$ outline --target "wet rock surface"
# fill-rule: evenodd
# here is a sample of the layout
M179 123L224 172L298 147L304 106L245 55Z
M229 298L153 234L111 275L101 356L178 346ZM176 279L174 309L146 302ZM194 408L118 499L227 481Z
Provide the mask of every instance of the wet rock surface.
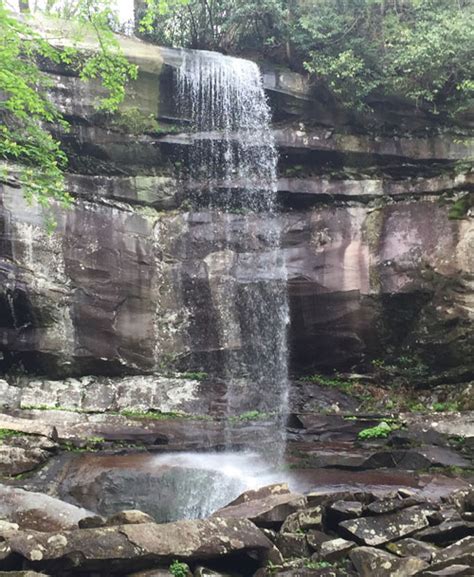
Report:
M388 499L382 495L365 493L340 495L327 493L316 507L311 507L302 496L291 492L283 483L245 492L208 519L159 524L139 510L124 510L109 518L91 522L91 514L84 510L67 529L44 525L39 531L31 526L28 519L19 517L16 523L5 521L0 524L1 554L13 577L18 569L39 571L59 577L95 573L98 577L128 574L164 577L174 558L184 562L195 577L234 574L239 576L304 575L370 577L391 577L469 575L474 566L474 537L468 536L447 544L439 542L434 532L419 536L425 531L444 528L443 513L453 508L464 514L471 506L472 490L462 490L440 499L428 499L419 494L415 506L410 490ZM347 510L358 516L335 524L328 514L335 504L342 511L342 503L347 503ZM429 517L434 526L422 530L428 514L434 510L441 515ZM289 504L297 507L298 511L282 510ZM392 508L395 500L401 501L401 507ZM470 522L458 520L469 530ZM43 507L49 507L48 498L44 497ZM72 506L62 503L64 510ZM352 531L353 539L345 538ZM40 503L37 495L30 495ZM392 505L387 513L387 502ZM274 529L264 528L270 524Z
M187 563L194 575L224 575L228 572L244 577L274 575L313 575L399 577L438 575L467 575L474 566L474 536L456 539L457 533L450 532L450 542L440 542L437 532L445 534L443 517L451 515L453 507L460 513L470 512L472 505L472 490L462 490L434 500L418 495L416 506L410 490L390 498L372 493L350 493L344 495L327 493L318 497L320 504L312 508L302 496L291 492L283 483L244 492L209 519L159 524L140 510L123 510L108 519L94 517L88 512L43 495L3 487L2 502L10 499L10 509L0 509L0 515L11 520L0 522L1 554L13 577L20 567L59 577L94 572L99 576L131 574L164 575L175 558ZM18 507L33 500L36 504L35 520L16 514ZM335 524L329 513L335 507L356 517ZM469 531L471 522L458 520L456 527ZM58 512L56 520L50 520L54 506ZM427 515L434 525L424 529L428 523ZM349 532L354 539L346 539Z
M121 376L158 370L163 363L219 366L219 351L229 347L218 335L219 308L225 305L216 288L211 263L225 234L229 218L238 230L243 216L232 212L223 220L206 206L190 211L188 201L194 190L183 190L175 158L183 158L194 137L176 106L173 71L183 57L183 53L126 39L126 52L139 66L139 77L126 88L133 106L160 121L161 132L136 134L105 120L94 108L100 89L96 83L81 83L72 70L51 69L52 97L72 123L63 143L70 156L68 187L77 201L71 211L57 211L58 230L48 238L40 210L23 202L14 175L2 182L0 214L4 239L0 254L2 367L38 368L49 377L96 374ZM277 124L274 131L281 158L277 185L282 209L277 216L284 234L280 251L289 273L291 359L295 370L304 372L352 365L409 347L434 369L472 371L469 316L472 312L470 247L472 231L468 218L450 219L450 207L472 183L472 176L459 165L473 154L469 135L434 125L418 111L399 110L395 126L378 118L375 133L361 120L320 99L308 89L308 79L289 71L268 71L264 76ZM312 410L329 406L324 395L311 395ZM251 272L258 277L267 260L262 253ZM90 398L91 407L110 404L104 390L103 398ZM242 250L234 236L229 249L235 258ZM10 390L2 403L15 404L17 390ZM266 222L257 216L252 226L261 231ZM237 273L237 285L243 286L247 278ZM342 409L351 408L341 399ZM442 195L449 203L437 202Z

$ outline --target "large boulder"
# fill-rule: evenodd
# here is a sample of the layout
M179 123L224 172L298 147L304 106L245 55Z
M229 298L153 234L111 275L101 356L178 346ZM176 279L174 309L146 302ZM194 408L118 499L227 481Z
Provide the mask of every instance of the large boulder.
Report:
M474 522L470 522L462 520L455 520L453 521L445 521L438 525L424 529L416 534L416 538L426 541L441 545L447 545L465 537L470 536L474 536Z
M19 475L33 470L44 464L49 458L51 454L39 448L29 448L17 446L14 439L9 439L7 443L0 445L0 475L7 477Z
M454 563L474 567L474 537L470 536L462 539L445 548L435 552L432 558L432 564L431 568L434 570L441 570L450 566Z
M415 557L430 562L439 549L434 545L411 538L405 538L389 544L385 546L389 551L403 557Z
M281 526L289 515L306 506L306 499L303 495L290 492L286 486L277 485L266 487L256 491L247 492L242 495L225 507L215 512L213 516L224 518L242 518L252 520L258 527L277 528Z
M47 532L52 531L72 529L77 527L80 520L91 515L90 511L70 504L42 493L32 492L17 488L0 485L0 517L19 525L21 529L28 529Z
M428 562L412 557L407 557L401 558L386 552L370 547L357 547L350 552L350 558L357 570L359 577L410 577L428 566Z
M278 563L281 559L276 552L273 545L253 523L244 519L231 519L214 518L205 520L184 521L160 525L152 523L67 531L53 533L19 532L9 538L7 542L11 555L19 556L31 563L35 563L48 571L64 570L70 567L84 571L117 571L122 572L140 568L152 568L160 565L165 566L173 559L179 559L183 561L203 561L213 559L223 559L230 555L254 566L263 565L268 559Z
M414 506L392 514L369 517L364 517L341 522L339 526L345 534L349 534L354 539L367 545L377 546L402 537L410 535L421 529L426 528L429 524L426 515L426 511L423 507Z
M300 510L287 516L281 528L281 532L289 532L306 531L310 529L320 529L322 525L322 520L323 512L322 508L318 506L319 507L305 508Z

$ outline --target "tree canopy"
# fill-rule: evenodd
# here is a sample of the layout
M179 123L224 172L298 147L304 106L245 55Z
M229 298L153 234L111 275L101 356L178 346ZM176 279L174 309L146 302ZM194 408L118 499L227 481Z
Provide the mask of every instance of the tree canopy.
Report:
M396 95L435 112L442 111L454 114L469 106L474 92L474 61L471 54L474 41L474 0L137 0L138 11L137 28L144 37L165 45L208 49L273 61L310 74L315 83L326 86L344 106L368 110L375 97ZM28 0L20 1L23 16L8 11L6 0L0 0L0 157L21 164L20 180L27 197L47 206L51 198L67 204L71 200L65 189L63 175L67 159L58 142L48 130L53 124L67 131L67 124L48 96L49 81L38 63L44 59L74 68L82 79L99 78L107 90L107 95L96 105L101 109L114 112L123 99L127 82L136 76L137 70L123 55L114 33L120 27L111 0L47 0L45 9L51 14L63 16L96 35L98 50L84 57L76 48L56 48L32 26L28 18Z
M107 1L81 0L61 2L59 6L53 1L48 2L48 10L53 14L73 18L81 29L93 32L97 36L98 50L84 58L76 48L55 48L52 43L32 26L28 17L28 3L22 2L24 12L21 16L8 10L5 1L0 0L0 157L10 161L18 161L21 165L19 176L23 191L28 199L37 201L46 208L52 198L68 205L71 199L65 188L63 175L67 159L58 142L50 133L49 128L53 124L67 131L67 123L49 97L48 90L51 81L39 66L41 60L64 64L76 70L77 74L84 80L98 78L107 90L106 96L96 104L99 110L114 111L123 99L127 81L136 77L137 71L125 58L113 33L114 25L114 13Z
M474 92L472 49L474 45L474 4L472 0L170 0L148 0L147 4L156 15L154 19L148 13L145 34L162 44L219 50L236 54L249 54L270 59L311 73L315 81L325 84L344 105L359 108L367 108L373 95L394 95L406 98L435 112L442 110L456 112L467 105Z

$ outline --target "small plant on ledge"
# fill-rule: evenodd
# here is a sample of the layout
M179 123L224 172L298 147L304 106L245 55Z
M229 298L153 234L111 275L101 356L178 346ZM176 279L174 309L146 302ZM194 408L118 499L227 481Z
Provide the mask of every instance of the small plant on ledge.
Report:
M389 436L391 432L400 428L402 426L398 423L394 423L390 424L386 421L382 421L382 422L375 426L361 430L358 434L358 438L361 440L367 440L385 438Z
M179 561L178 560L174 560L172 564L170 565L169 570L171 574L175 577L186 577L190 574L190 570L187 564Z

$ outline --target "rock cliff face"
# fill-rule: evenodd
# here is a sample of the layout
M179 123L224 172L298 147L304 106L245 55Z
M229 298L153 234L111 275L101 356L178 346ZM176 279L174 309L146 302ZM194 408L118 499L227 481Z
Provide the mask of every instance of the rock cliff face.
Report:
M245 337L235 333L228 343L219 336L219 310L227 305L219 283L223 261L237 258L232 248L222 252L225 219L204 209L189 211L190 185L184 182L186 151L197 134L186 133L187 119L176 117L173 72L183 53L127 39L125 50L140 66L139 78L130 88L122 113L107 119L93 109L100 90L94 83L83 84L69 71L49 68L54 84L52 95L72 124L70 133L60 135L70 156L68 183L77 201L70 211L55 209L58 226L53 235L47 235L39 208L25 204L13 173L0 185L0 364L3 371L21 368L50 376L98 374L116 375L149 372L176 366L186 371L216 369L227 347L241 347ZM368 128L362 119L348 116L318 99L301 76L265 70L265 81L274 111L276 139L280 150L279 189L282 249L288 272L291 368L293 373L355 366L393 355L418 357L434 371L447 370L465 380L472 369L473 341L468 329L474 312L472 283L474 247L472 217L450 218L457 210L456 200L468 192L473 182L466 162L472 155L472 142L457 129L436 131L431 119L395 108L380 112L385 121ZM244 299L238 287L252 272L236 263L236 294L240 296L230 312L245 323ZM263 282L268 274L263 251L255 262L255 282ZM240 227L243 216L238 210L226 218L226 227ZM255 232L266 226L267 215L253 216Z

